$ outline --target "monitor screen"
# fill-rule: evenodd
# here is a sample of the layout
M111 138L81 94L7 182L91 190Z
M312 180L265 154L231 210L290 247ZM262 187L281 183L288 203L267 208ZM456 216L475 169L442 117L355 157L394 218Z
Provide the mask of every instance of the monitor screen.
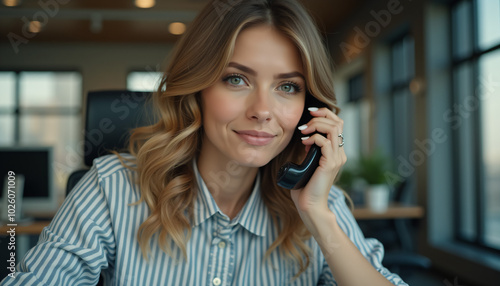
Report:
M4 180L9 171L13 171L17 175L24 175L22 208L24 213L48 213L56 210L56 200L52 183L53 178L52 174L53 156L53 152L52 147L0 147L0 175L1 185L0 198L2 198L4 192L3 188L5 187Z

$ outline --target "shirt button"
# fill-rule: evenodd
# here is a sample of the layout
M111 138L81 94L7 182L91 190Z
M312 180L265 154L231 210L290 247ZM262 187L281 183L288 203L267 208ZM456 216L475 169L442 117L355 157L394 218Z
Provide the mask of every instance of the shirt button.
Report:
M221 279L217 277L215 278L214 278L212 282L214 283L212 284L217 286L221 284Z
M219 242L218 246L220 247L218 248L222 248L220 249L225 248L226 244L224 241L220 241L222 242Z

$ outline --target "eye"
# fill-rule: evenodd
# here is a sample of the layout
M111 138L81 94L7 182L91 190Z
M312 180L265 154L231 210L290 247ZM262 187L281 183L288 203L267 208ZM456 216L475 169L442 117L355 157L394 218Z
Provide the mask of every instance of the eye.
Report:
M284 84L286 85L282 85L281 88L284 91L290 93L290 92L294 92L295 90L294 86L290 84Z
M300 86L297 84L292 82L288 82L284 84L283 83L280 87L279 85L279 89L286 93L293 94L300 92L301 90Z
M240 86L245 84L245 82L242 76L237 74L233 74L233 75L226 76L223 80L224 81L231 85L236 86Z

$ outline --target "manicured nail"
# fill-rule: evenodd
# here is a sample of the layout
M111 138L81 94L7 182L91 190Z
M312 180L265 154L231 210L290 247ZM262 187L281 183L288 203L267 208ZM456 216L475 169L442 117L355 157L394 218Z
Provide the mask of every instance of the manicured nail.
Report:
M304 124L304 125L299 126L298 129L301 130L305 130L308 126Z
M309 107L308 110L311 111L318 111L318 108L316 107Z
M306 140L310 138L309 136L305 137L301 137L301 140Z

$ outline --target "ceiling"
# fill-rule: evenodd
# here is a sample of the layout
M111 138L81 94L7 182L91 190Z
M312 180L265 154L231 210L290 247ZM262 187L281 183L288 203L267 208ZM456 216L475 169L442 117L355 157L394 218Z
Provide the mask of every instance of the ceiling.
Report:
M37 42L129 42L168 43L175 42L179 36L170 34L168 30L169 23L178 21L188 24L209 0L156 0L156 4L153 8L143 9L135 7L133 0L54 0L50 1L30 0L24 0L18 7L6 7L3 3L8 0L2 0L0 4L0 42L7 42L13 39L17 41L27 40ZM322 32L328 32L333 30L355 12L361 4L361 0L300 0L316 20ZM41 32L36 34L27 33L26 29L28 20L37 20L45 24ZM44 7L39 3L53 3Z

